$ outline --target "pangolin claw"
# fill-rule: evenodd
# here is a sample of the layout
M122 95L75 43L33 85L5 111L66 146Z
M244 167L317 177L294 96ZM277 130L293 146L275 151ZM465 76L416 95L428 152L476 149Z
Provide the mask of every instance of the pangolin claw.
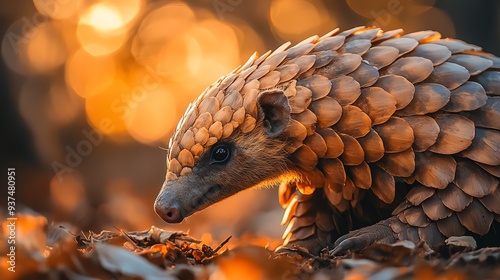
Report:
M397 241L396 237L390 226L385 222L387 221L383 221L374 225L366 227L356 230L344 235L337 239L335 243L335 248L329 254L335 256L345 253L349 250L354 251L359 251L366 248L375 242L388 244L393 243Z

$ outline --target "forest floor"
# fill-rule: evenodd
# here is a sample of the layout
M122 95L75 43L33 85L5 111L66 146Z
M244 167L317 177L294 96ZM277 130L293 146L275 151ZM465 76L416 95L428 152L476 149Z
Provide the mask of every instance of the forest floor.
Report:
M431 251L424 246L403 242L392 245L374 244L361 252L348 254L341 256L332 256L326 248L317 256L313 256L304 248L296 247L275 252L263 247L252 245L247 245L241 240L234 242L230 237L220 241L218 246L211 247L183 232L173 232L154 227L144 231L126 232L119 229L97 233L92 232L76 234L66 227L59 225L47 225L46 218L39 216L22 215L17 218L17 226L24 228L17 232L14 259L9 248L2 248L0 279L7 279L186 279L190 280L205 279L275 279L284 280L307 279L345 279L356 280L369 279L373 280L388 279L500 279L500 248L474 249L474 240L469 237L462 237L450 240L449 244L436 251Z

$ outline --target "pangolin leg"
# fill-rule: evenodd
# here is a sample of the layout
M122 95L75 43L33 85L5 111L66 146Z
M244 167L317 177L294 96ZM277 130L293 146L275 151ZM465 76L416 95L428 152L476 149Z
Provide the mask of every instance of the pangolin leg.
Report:
M388 244L396 242L398 239L396 233L391 229L391 224L395 222L396 217L392 217L382 221L374 225L365 227L357 230L352 231L342 236L336 240L334 249L332 252L333 255L338 255L343 253L349 250L358 251L363 249L367 247L376 242Z

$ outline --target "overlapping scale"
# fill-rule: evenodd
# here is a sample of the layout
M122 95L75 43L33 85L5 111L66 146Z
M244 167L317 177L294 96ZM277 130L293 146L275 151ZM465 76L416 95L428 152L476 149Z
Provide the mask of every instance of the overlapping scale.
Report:
M357 100L352 104L358 107L370 117L372 125L376 125L381 124L385 122L393 115L396 110L396 106L397 102L395 98L390 94L383 89L379 87L370 87L368 88L362 89L361 94Z
M362 57L358 54L354 54L344 53L345 54L340 54L336 56L332 59L331 63L324 67L317 69L313 74L324 76L330 79L333 79L340 76L349 74L358 68L362 61Z
M402 36L399 36L403 33L403 29L393 29L395 30L391 30L383 32L379 32L377 33L377 37L372 40L372 42L379 42L387 40L393 38L398 38Z
M305 109L304 111L298 114L292 114L292 118L295 120L299 122L306 128L307 134L309 136L315 133L316 129L317 119L317 115L310 110L309 109Z
M315 69L323 67L329 64L332 60L337 54L337 52L330 50L324 50L326 51L322 51L314 53L316 56L316 60L313 66Z
M399 55L401 56L411 51L418 45L418 41L414 39L401 37L402 38L395 38L389 39L384 41L379 44L381 46L389 46L394 47L399 50Z
M339 135L341 139L344 144L344 148L343 152L340 156L340 158L344 164L349 166L361 164L364 160L364 152L360 144L355 138L351 136L346 134L340 133Z
M377 82L374 86L379 87L383 89L387 92L391 94L396 100L396 108L397 110L401 109L405 107L413 100L415 89L414 85L402 76L392 75L384 75L379 78Z
M346 170L350 179L351 179L354 185L359 188L364 189L368 189L371 187L372 183L372 179L371 170L368 164L364 161L360 164L355 166L351 166Z
M334 128L338 131L356 138L362 137L369 133L372 125L372 122L369 116L363 112L360 108L352 105L349 105L342 107L342 114L340 120L335 124Z
M434 115L434 119L437 123L439 127L439 133L435 143L427 149L430 151L441 154L455 154L466 149L470 146L475 135L475 127L473 122L467 118L457 114L449 114L443 113Z
M419 237L427 243L430 247L435 248L445 243L445 237L439 233L438 227L437 227L436 223L430 223L428 226L424 227L419 227L418 229L418 233Z
M484 71L489 68L493 65L493 61L490 60L479 56L474 55L462 54L458 54L451 56L447 61L452 62L462 66L468 70L471 76L472 75L476 75L483 72Z
M377 68L377 69L381 69L391 64L398 58L399 54L399 50L394 47L388 46L376 46L371 48L363 55L363 59L367 61L371 65Z
M338 50L339 53L350 53L362 55L368 51L370 49L371 45L371 40L367 39L358 39L354 40L350 40L343 45Z
M316 44L312 50L312 52L325 51L330 50L334 51L341 47L343 44L345 40L345 36L333 36L331 37L327 37L317 43Z
M462 211L457 213L458 218L463 226L472 232L478 234L482 235L486 234L490 230L491 224L493 221L493 213L487 210L477 199L473 199L472 203L468 206Z
M445 206L454 211L459 212L466 208L472 201L474 198L466 194L459 188L453 183L450 183L446 188L438 191L438 195L441 200Z
M433 43L441 45L447 47L452 53L453 54L458 53L462 53L466 51L480 51L481 49L480 47L470 44L467 43L457 39L453 39L447 38L446 39L442 39L433 41Z
M476 109L473 113L468 116L474 122L475 126L480 127L493 129L500 130L500 97L487 97L484 105ZM468 104L474 104L472 101Z
M476 128L475 132L475 136L469 148L461 152L461 155L473 160L477 162L489 165L500 165L500 131L491 129Z
M436 224L438 228L439 232L440 232L447 237L456 236L463 236L466 232L466 228L463 226L455 213L454 212L451 216L437 221Z
M415 155L412 148L410 148L402 152L396 153L391 153L385 154L383 158L378 161L378 166L385 170L388 173L393 176L403 178L411 176L415 170Z
M497 189L499 183L498 178L490 174L482 169L471 161L463 160L457 161L457 168L455 177L453 183L459 188L466 194L472 197L481 198L491 194Z
M328 96L333 98L342 106L349 105L356 101L356 99L360 96L361 92L360 84L353 78L349 76L341 76L330 80L331 84L331 88Z
M441 45L429 43L430 44L423 44L418 46L411 52L406 55L407 56L423 57L431 61L434 66L439 65L448 60L451 56L451 51L446 47Z
M344 144L339 135L334 130L330 128L326 128L322 129L321 128L316 131L324 140L326 144L327 148L327 150L323 158L336 158L342 154L344 150Z
M397 111L397 114L401 116L424 115L438 111L442 108L449 102L451 94L449 90L444 86L439 84L433 83L420 83L415 86L415 91L414 96L412 100L407 106L402 109Z
M372 185L371 189L376 196L382 201L388 204L394 201L395 193L395 182L394 177L382 169L376 166L371 166L372 178Z
M314 134L308 136L304 141L304 144L308 146L315 152L318 157L319 158L323 158L325 155L327 151L327 146L326 142L321 135L316 132L312 133Z
M404 151L411 147L414 141L414 136L413 131L408 123L404 119L397 117L392 117L387 121L379 125L373 127L383 141L384 149L386 153L395 153Z
M310 89L312 93L312 101L315 101L324 97L328 95L330 91L331 87L331 83L329 79L323 76L319 75L313 75L309 77L302 80L297 83L300 85L306 87Z
M422 204L422 208L427 217L434 221L440 220L449 217L453 214L453 211L446 207L438 196L437 194L436 194L425 200Z
M415 206L419 205L434 194L435 193L435 189L431 188L429 188L420 184L416 183L409 191L406 196L406 198L411 204Z
M379 77L379 72L375 67L370 65L366 63L361 63L359 67L354 71L347 75L353 77L360 85L362 88L368 87L372 85L376 82Z
M484 89L479 83L473 82L468 81L459 87L451 91L450 100L443 109L444 111L451 112L472 111L483 107L487 102L488 98ZM500 113L500 106L498 111ZM485 117L489 116L487 113Z
M439 189L443 189L447 187L453 180L455 176L456 168L457 164L455 160L452 156L446 155L441 155L428 152L424 152L422 153L415 153L415 158L416 166L414 176L417 181L425 186Z
M441 38L441 34L440 33L435 31L428 30L426 31L419 31L411 33L405 34L401 37L407 38L411 38L416 40L420 43L426 43L431 42L437 40Z
M325 128L330 127L337 123L340 119L342 114L342 109L339 103L334 99L328 96L324 97L324 98L311 102L309 109L316 115L317 119L317 124L319 128Z
M405 57L397 60L392 64L388 66L384 72L387 74L399 75L405 78L409 81L414 84L422 81L426 79L432 73L434 69L433 64L430 60L422 57Z
M444 62L443 64L436 66L432 72L425 81L431 83L436 83L444 86L450 90L454 89L466 82L470 77L470 75L466 68L458 64L449 62Z
M412 146L415 152L423 152L436 143L436 141L440 132L440 128L438 124L434 118L428 116L422 115L424 116L415 116L403 117L404 120L409 124L413 131L414 137L414 141Z
M300 86L296 86L295 91L296 92L295 96L289 98L289 104L291 109L291 113L300 113L307 109L311 103L312 99L312 91L306 87Z
M370 129L369 133L362 137L357 139L361 146L364 152L365 156L365 160L370 163L371 162L375 162L382 158L385 152L384 145L382 139L379 135L374 129Z

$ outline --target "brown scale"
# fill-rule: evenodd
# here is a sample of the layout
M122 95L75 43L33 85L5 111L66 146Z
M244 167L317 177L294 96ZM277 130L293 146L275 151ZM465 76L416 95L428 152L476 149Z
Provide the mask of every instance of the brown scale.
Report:
M173 180L190 172L197 158L220 139L229 137L235 131L249 134L258 124L257 94L267 89L280 89L284 91L291 109L291 119L284 133L289 143L285 148L292 162L316 179L303 182L282 183L279 188L279 200L285 211L282 223L287 226L283 236L285 244L299 242L311 248L331 243L364 213L364 197L380 201L376 205L397 203L388 224L397 238L416 242L422 240L432 246L441 245L446 237L472 232L482 235L488 232L494 219L500 221L500 81L500 58L482 52L479 47L454 39L441 39L439 32L425 31L402 35L402 29L383 33L380 29L359 27L337 34L337 29L321 37L313 36L290 48L288 43L258 58L255 54L245 64L217 82L204 92L187 111L172 139L167 178ZM411 186L406 197L396 202L399 177Z

